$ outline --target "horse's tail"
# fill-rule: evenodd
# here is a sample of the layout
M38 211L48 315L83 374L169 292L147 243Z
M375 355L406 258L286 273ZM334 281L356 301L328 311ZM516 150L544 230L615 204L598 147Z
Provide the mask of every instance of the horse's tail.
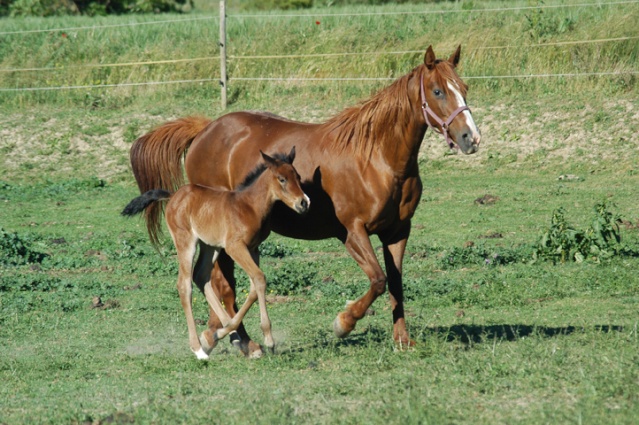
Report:
M137 139L133 144L130 151L130 159L133 173L141 193L160 188L173 192L184 184L182 165L182 158L197 135L213 121L203 117L187 117L165 123ZM145 219L150 239L154 246L159 246L159 236L161 232L161 216L163 212L163 205L152 201L139 211L145 210Z
M121 213L121 215L126 216L133 216L138 214L147 209L151 205L159 201L168 200L172 194L170 192L160 189L154 189L146 192L130 201L128 205L124 209Z

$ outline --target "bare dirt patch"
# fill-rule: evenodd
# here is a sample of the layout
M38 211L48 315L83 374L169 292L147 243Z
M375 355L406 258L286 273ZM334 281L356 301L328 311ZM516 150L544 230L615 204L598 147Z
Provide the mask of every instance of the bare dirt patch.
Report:
M461 161L470 166L479 166L495 162L504 166L541 165L571 161L591 164L612 163L619 167L633 168L637 164L639 139L636 129L639 118L639 101L622 99L609 101L601 105L573 105L569 108L562 102L553 103L531 102L524 104L499 104L473 108L473 115L482 133L481 150L473 156L459 155L448 156L448 149L439 134L428 131L421 148L420 155L424 160L446 160ZM176 117L144 114L102 120L98 115L91 115L90 119L69 114L65 117L52 118L17 114L0 116L0 165L4 171L3 180L27 180L36 175L52 178L75 176L95 176L102 179L126 178L130 173L128 155L131 143L135 139L158 124ZM291 111L290 118L314 122L321 122L338 111L307 110ZM275 111L286 116L286 111Z

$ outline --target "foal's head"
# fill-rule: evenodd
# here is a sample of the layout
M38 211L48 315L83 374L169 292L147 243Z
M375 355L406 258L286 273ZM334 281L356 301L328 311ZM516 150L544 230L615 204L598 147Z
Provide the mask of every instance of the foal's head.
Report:
M472 154L478 150L481 137L470 111L466 105L466 98L467 86L457 74L455 70L460 60L461 45L458 47L448 60L437 59L431 46L429 46L424 57L425 71L422 76L420 91L423 111L427 124L442 132L450 145L459 147L465 154Z
M300 177L292 163L295 157L295 147L293 147L290 153L280 160L272 157L260 151L266 166L269 173L270 187L277 199L285 203L288 207L301 214L306 213L310 206L310 199L301 188L301 184Z

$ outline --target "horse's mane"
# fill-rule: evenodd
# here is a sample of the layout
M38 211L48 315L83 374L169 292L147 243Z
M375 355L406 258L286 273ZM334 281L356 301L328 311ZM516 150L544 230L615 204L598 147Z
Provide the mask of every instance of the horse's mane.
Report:
M327 141L331 149L344 150L350 149L363 156L369 157L373 150L380 146L379 140L394 140L401 135L397 133L406 127L406 120L413 110L420 107L419 103L412 104L406 100L410 99L409 82L416 74L420 76L425 71L425 65L420 65L368 99L355 106L347 108L324 123L330 136ZM457 87L465 98L468 87L455 72L453 66L447 61L437 59L432 75L438 85L442 87L448 95L450 91L447 82L451 80Z
M267 169L267 165L262 161L251 171L247 174L240 184L236 187L235 191L241 191L246 189L252 185L263 173ZM277 153L269 156L280 161L285 162L290 164L288 154L282 153Z
M331 144L330 149L344 150L351 149L364 156L369 156L375 147L376 141L394 128L399 118L405 114L407 109L411 109L419 105L408 105L408 82L419 67L408 74L404 75L387 87L381 90L370 98L353 107L349 107L327 121L323 124L328 130L331 139L326 141Z

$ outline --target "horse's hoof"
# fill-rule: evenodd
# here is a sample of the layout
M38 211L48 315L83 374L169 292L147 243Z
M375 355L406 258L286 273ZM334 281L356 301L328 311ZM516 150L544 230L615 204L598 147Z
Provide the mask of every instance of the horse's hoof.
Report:
M343 338L349 335L355 326L355 322L349 312L340 312L336 318L333 323L333 328L335 335L339 338Z
M262 357L263 355L262 347L258 344L252 341L249 341L248 346L248 352L247 357L250 359L258 359Z
M208 354L202 349L204 348L200 348L198 351L192 350L193 352L196 356L198 360L208 360L209 358Z
M395 339L395 342L397 349L401 351L410 349L416 345L416 342L408 337L403 337L405 338L399 338Z
M233 347L241 351L244 356L250 359L257 359L262 357L263 353L262 349L260 345L251 340L246 341L242 340L237 332L233 331L229 335Z
M217 340L210 330L206 330L201 333L200 338L200 343L203 349L206 354L210 354L217 344Z

